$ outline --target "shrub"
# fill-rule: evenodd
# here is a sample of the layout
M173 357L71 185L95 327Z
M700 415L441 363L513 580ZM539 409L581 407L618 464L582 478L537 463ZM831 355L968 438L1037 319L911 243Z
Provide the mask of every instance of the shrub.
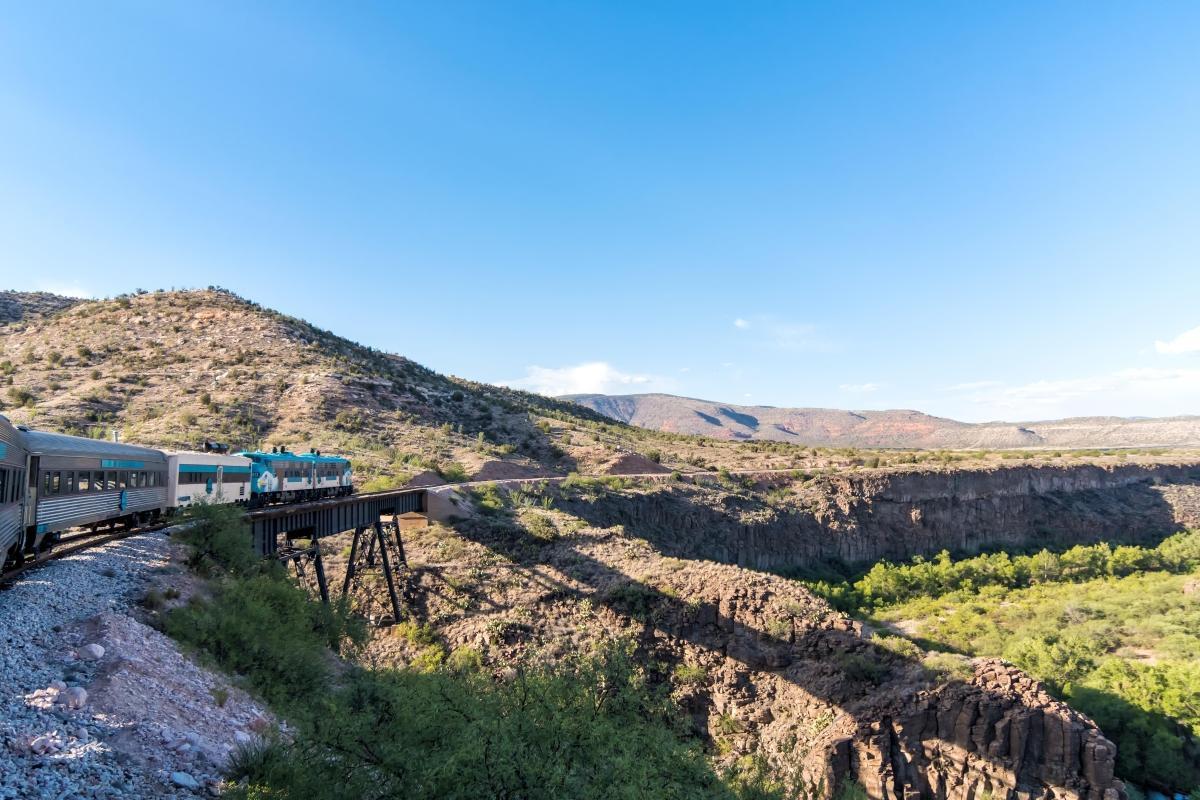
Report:
M344 431L354 433L361 431L365 426L365 418L358 412L350 410L341 410L335 416L334 421L335 427Z
M969 659L963 656L955 654L935 651L929 653L922 658L922 665L929 672L942 679L954 679L962 681L970 680L973 676L974 672Z
M888 667L872 659L859 653L847 653L843 652L834 656L834 662L849 680L877 684L888 672Z
M246 777L246 787L232 790L232 797L299 797L323 800L347 797L406 797L415 800L520 797L538 800L563 797L654 798L673 800L733 797L709 767L701 748L680 738L672 705L662 693L652 691L626 644L609 644L592 653L572 656L557 665L525 664L513 680L498 682L476 672L350 671L340 689L324 695L293 741L272 741L237 754L229 771L234 780Z
M530 514L524 519L524 526L527 532L532 536L543 541L552 541L558 538L559 532L555 524L548 516L536 513Z
M672 676L677 683L685 685L690 685L701 684L707 681L708 673L704 667L697 665L689 665L681 663L677 665L672 672Z
M469 477L465 466L457 462L451 462L440 467L438 471L442 478L451 483L458 483L466 481Z
M206 575L212 575L224 572L239 574L249 574L259 568L261 561L253 551L249 527L242 518L240 509L222 505L197 504L188 508L183 519L185 528L177 537L189 547L188 565Z

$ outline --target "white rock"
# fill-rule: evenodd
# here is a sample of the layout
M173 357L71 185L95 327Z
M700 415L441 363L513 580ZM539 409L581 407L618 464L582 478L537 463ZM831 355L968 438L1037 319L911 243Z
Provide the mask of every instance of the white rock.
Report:
M80 658L86 660L92 661L97 660L103 657L105 653L104 647L98 644L92 643L80 648L78 652Z
M236 744L240 746L247 746L252 743L252 738L250 734L241 730L235 730L233 737Z
M31 741L29 746L31 751L37 754L44 754L54 752L57 748L57 744L51 735L42 735L35 738Z
M199 782L189 774L185 772L173 772L170 776L172 783L176 786L194 791L200 788Z
M75 735L78 740L83 743L87 743L90 739L90 735L86 726L81 726L77 728Z
M60 680L56 680L51 682L48 688L56 692L61 693L67 689L67 684Z
M86 704L88 696L86 689L77 686L67 689L64 695L66 706L71 709L80 709Z

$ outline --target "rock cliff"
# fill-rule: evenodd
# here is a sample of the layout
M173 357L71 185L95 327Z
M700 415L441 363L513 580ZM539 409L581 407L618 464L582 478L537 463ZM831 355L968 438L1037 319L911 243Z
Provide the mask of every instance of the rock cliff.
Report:
M656 657L707 666L708 685L687 690L683 699L699 729L737 753L757 753L768 758L778 772L802 779L817 794L831 794L849 779L861 784L871 798L952 800L1060 798L1079 800L1124 800L1124 785L1114 778L1116 750L1091 721L1050 696L1040 684L1016 668L998 660L976 659L969 679L932 674L916 660L876 646L855 623L829 609L795 584L769 576L713 567L673 575L664 596L689 596L690 602L679 607L668 600L654 605L641 639Z
M824 562L867 563L883 559L896 560L947 550L967 553L990 547L1056 546L1099 541L1148 542L1200 521L1200 464L1082 465L1036 465L954 470L878 470L821 477L799 486L784 487L793 494L785 502L766 502L762 493L734 491L713 485L678 485L633 497L581 499L571 510L598 526L621 524L658 545L666 555L703 558L773 571L810 567Z

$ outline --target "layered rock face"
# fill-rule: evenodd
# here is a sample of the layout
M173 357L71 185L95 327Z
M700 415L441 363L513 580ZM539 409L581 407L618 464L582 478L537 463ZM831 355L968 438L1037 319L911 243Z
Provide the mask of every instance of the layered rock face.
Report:
M830 780L834 785L846 776L855 778L873 798L936 798L947 800L1066 798L1073 800L1122 800L1125 796L1124 784L1114 779L1116 749L1091 722L1050 696L1030 677L1000 661L980 660L972 683L945 685L901 703L898 709L876 708L877 718L867 711L853 736L836 739L827 749Z
M906 559L918 554L931 555L944 549L967 553L990 547L1058 546L1099 541L1149 542L1200 521L1195 498L1200 491L1200 464L1028 466L942 471L876 471L830 476L812 481L799 491L803 506L769 506L756 499L699 487L685 487L612 502L601 498L577 510L595 524L624 524L671 555L706 558L758 569L783 570L807 567L830 561L853 563Z
M743 576L724 585L708 570L704 585L684 571L674 583L693 600L687 608L659 605L646 631L647 643L668 659L672 651L689 663L709 664L710 684L683 699L700 729L719 739L732 728L739 732L730 743L735 753L764 754L781 773L803 779L813 795L830 796L849 779L860 783L870 797L891 800L934 798L941 800L1024 800L1062 798L1073 800L1125 800L1124 784L1114 778L1116 750L1091 721L1050 696L1040 684L1021 671L998 660L976 659L970 680L934 679L915 661L874 646L858 626L792 584L767 576Z

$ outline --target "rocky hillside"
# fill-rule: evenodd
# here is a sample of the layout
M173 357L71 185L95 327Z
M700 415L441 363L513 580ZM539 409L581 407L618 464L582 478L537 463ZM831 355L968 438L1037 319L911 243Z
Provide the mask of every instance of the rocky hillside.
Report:
M75 298L71 298L44 292L21 292L0 290L0 324L47 316L72 306L82 301Z
M954 449L1200 447L1200 416L1149 419L1109 417L1092 417L1034 422L965 423L907 410L867 411L734 405L662 394L618 396L600 395L574 395L564 398L618 421L650 429L733 440L767 440L836 447Z
M194 446L208 438L240 447L282 445L347 453L360 464L360 476L377 475L396 483L429 469L460 479L487 466L491 477L565 473L575 470L604 469L638 449L650 450L670 439L618 424L574 404L440 375L401 356L378 352L221 290L140 293L108 300L81 301L49 295L9 292L0 297L0 411L20 423L83 435L106 436L117 430L125 441L161 446Z
M169 447L192 446L211 438L239 447L283 445L344 453L356 459L359 477L395 485L433 470L452 480L480 474L490 478L564 474L571 472L618 473L705 469L836 468L862 462L855 454L819 452L786 445L753 446L650 431L616 422L573 403L441 375L403 357L373 350L222 290L141 293L108 300L82 301L42 294L8 292L0 296L0 411L16 422L83 435L108 436L115 430L127 441Z

